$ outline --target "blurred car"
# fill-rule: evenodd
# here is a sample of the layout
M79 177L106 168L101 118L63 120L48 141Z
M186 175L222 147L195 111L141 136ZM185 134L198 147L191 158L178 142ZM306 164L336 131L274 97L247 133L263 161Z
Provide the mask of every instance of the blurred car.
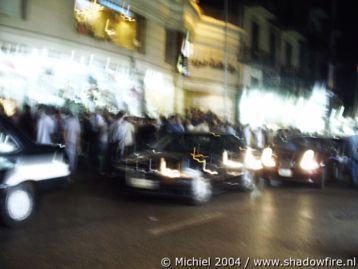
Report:
M125 186L132 190L171 195L189 198L196 204L201 204L209 201L213 194L229 188L248 190L253 189L255 172L262 168L259 153L253 150L244 148L243 140L233 135L225 134L221 135L212 133L185 133L183 134L171 134L164 137L154 144L150 149L135 153L120 162L116 168Z
M64 159L64 154L63 147L53 145L38 145L34 143L8 120L4 117L0 117L0 193L1 219L6 226L16 226L25 222L32 216L36 205L37 195L42 191L62 186L67 181L70 174L68 163Z
M339 168L339 163L337 159L338 150L340 143L339 139L321 137L307 136L291 136L263 150L263 165L262 176L271 183L279 181L294 181L314 184L320 188L324 187L328 180L333 180L337 178L337 172Z

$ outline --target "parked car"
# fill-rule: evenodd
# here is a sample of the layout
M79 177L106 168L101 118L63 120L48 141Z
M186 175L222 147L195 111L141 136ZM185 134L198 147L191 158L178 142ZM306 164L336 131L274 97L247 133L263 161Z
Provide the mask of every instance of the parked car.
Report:
M229 188L248 190L253 189L255 172L262 168L259 153L253 150L245 148L242 140L234 135L207 133L185 133L183 134L171 134L164 137L154 144L150 149L135 153L118 163L116 167L118 174L118 179L123 181L125 187L131 190L161 194L166 194L190 198L196 204L201 204L209 201L213 194Z
M64 158L64 154L63 147L52 145L39 145L34 143L8 120L1 116L0 119L0 198L1 220L8 226L17 226L29 220L33 213L35 208L38 195L41 191L62 186L63 183L67 181L70 174L69 167Z
M338 150L340 143L339 139L321 137L307 136L292 136L287 138L287 140L283 140L265 149L263 155L267 159L272 161L263 164L262 176L270 182L268 183L275 183L278 181L294 181L314 184L322 189L326 185L327 181L336 179L337 175L337 170L339 166L337 159Z

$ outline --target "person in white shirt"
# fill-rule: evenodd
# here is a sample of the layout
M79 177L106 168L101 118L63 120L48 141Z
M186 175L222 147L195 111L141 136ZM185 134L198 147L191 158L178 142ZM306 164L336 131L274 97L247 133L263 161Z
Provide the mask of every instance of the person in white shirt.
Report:
M99 162L99 156L101 147L100 143L100 139L104 131L103 131L105 127L105 121L101 114L97 111L93 113L92 113L89 120L91 128L90 132L89 151L89 159L90 163L93 168L98 168L100 163Z
M99 144L99 174L101 175L105 174L105 169L106 155L108 144L108 134L109 124L112 120L112 118L108 112L107 114L103 115L103 121L100 125Z
M41 108L39 111L39 117L37 123L37 131L36 142L40 144L52 144L52 137L51 137L54 132L55 126L53 119L49 116L46 108Z
M258 149L262 149L264 148L266 144L264 130L260 127L258 127L255 131L254 136L255 134L255 139L256 145L255 145Z
M250 147L251 145L252 147L252 133L249 125L247 124L244 128L244 136L246 144L246 145Z
M131 153L133 151L135 140L135 126L124 117L122 117L118 122L116 134L117 139L119 148L119 154L120 158Z
M77 164L77 160L80 150L81 140L80 142L81 134L81 129L79 121L73 114L72 112L68 111L67 116L64 121L63 132L64 141L66 146L65 150L68 157L71 171L75 171Z

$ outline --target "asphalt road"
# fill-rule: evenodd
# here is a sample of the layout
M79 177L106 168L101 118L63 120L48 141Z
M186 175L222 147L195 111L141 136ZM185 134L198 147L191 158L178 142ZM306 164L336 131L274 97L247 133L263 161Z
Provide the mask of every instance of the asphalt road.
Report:
M212 257L211 264L215 263L215 257L240 257L242 262L233 268L243 268L249 256L251 259L248 268L253 268L253 258L323 258L327 257L347 259L358 256L358 191L338 186L332 186L322 191L309 186L293 185L263 189L260 195L254 196L247 193L229 192L216 197L209 204L202 206L191 206L181 200L172 200L150 197L124 195L110 182L98 178L95 174L88 172L75 177L76 183L69 189L47 194L41 200L41 204L33 219L26 226L13 230L0 226L0 268L161 268L161 259L168 256L174 263L176 257L199 258Z

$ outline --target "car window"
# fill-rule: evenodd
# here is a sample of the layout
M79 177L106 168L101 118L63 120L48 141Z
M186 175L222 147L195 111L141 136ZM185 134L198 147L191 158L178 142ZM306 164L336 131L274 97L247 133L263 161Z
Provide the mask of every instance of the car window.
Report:
M164 138L157 143L154 148L158 150L162 150L171 152L186 153L192 152L195 148L197 152L208 155L213 154L221 154L225 150L235 151L239 151L240 147L243 147L243 142L238 138L234 136L226 135L221 136L216 136L209 134L183 134L177 135L168 136Z
M223 150L238 151L240 150L240 146L241 148L245 147L243 140L238 137L231 135L224 135L226 136L221 136L220 139L222 146Z
M183 135L180 135L176 137L169 143L165 149L165 150L175 152L185 153L192 152L195 147L198 152L199 152L207 154L211 151L213 142L212 138L208 135L198 135L187 134Z

